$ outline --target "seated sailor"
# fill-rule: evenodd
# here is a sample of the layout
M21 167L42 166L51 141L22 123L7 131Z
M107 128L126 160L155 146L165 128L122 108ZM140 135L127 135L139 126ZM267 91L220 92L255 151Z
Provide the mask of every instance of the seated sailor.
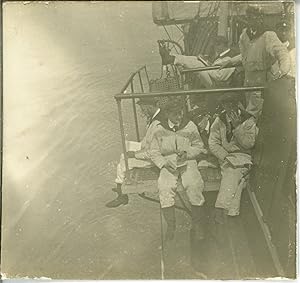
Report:
M149 157L148 151L155 129L161 120L163 115L157 105L157 102L154 98L146 97L140 99L137 103L140 107L142 112L147 119L147 129L146 134L141 143L131 142L127 142L127 151L129 146L129 150L127 153L129 170L135 168L142 168L154 166ZM107 203L106 206L110 208L114 208L119 206L128 204L128 196L122 193L122 189L121 188L124 181L126 168L125 165L124 155L122 154L120 158L120 162L117 166L117 176L115 180L116 186L113 190L117 193L117 198ZM136 147L134 148L130 148L132 144ZM139 149L137 151L137 145Z
M220 188L215 205L217 211L223 215L235 216L240 214L239 213L241 194L245 184L243 177L247 174L251 164L251 149L253 148L258 131L254 116L253 116L247 112L241 112L238 106L239 104L240 94L229 93L223 95L220 100L220 104L224 110L215 120L210 129L209 146L211 153L217 157L221 167L221 174L222 176Z
M241 86L244 78L243 75L244 73L242 67L231 67L233 68L220 69L195 72L195 75L197 79L197 85L200 84L200 88L203 87L208 89L221 87L232 86L236 87ZM201 55L195 56L188 56L175 54L170 55L163 43L159 42L159 50L162 60L162 65L173 64L181 66L187 69L206 67L210 65L209 63L205 61ZM220 65L224 62L227 62L231 58L239 54L238 48L229 48L228 40L223 36L216 36L213 41L212 52L210 58L213 65ZM205 101L206 99L207 108L212 116L216 111L217 105L218 94L206 96ZM198 105L197 100L201 98L197 96L192 98ZM199 103L203 105L203 100Z
M192 208L192 229L196 239L201 240L204 238L203 224L205 216L203 209L203 205L205 201L202 192L203 192L204 184L197 166L196 158L202 153L206 153L196 125L184 115L184 99L178 98L179 99L171 98L165 105L163 109L166 119L157 127L152 141L150 147L150 155L153 162L160 170L160 174L158 180L159 197L164 217L167 223L167 228L166 239L170 240L174 238L174 233L176 228L175 219L175 210L174 208L177 185L180 178L184 189L185 189Z
M196 56L190 56L175 54L170 55L168 50L160 43L159 47L159 51L162 58L162 64L164 65L171 64L180 65L187 69L196 68L207 67L209 63L200 55ZM232 68L216 70L210 70L197 73L197 76L201 81L206 88L211 88L223 82L229 82L236 68L232 66ZM236 56L239 52L232 48L228 48L228 40L223 36L216 36L214 39L214 53L211 57L211 60L215 66L230 58Z

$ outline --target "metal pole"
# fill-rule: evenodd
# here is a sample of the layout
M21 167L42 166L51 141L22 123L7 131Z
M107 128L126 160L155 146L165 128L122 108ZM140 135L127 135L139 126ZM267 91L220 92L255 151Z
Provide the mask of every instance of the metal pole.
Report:
M140 139L139 128L138 124L137 113L136 109L135 98L132 98L133 105L133 109L135 124L136 132L137 140L139 143ZM131 92L134 93L133 81L131 81Z
M188 73L199 72L213 70L219 70L220 68L220 66L209 66L207 67L202 67L196 68L184 69L179 72L183 74ZM233 67L229 67L227 68L231 68ZM225 69L228 67L223 68Z
M121 136L123 151L125 163L126 172L128 172L129 171L128 160L126 147L125 138L124 128L122 112L121 105L121 100L117 100L118 111L120 126Z
M220 2L220 9L219 7L220 13L219 17L218 30L218 35L227 37L228 27L228 5L230 5L226 2L222 2L221 4Z
M118 94L114 96L116 100L121 99L128 99L146 97L153 97L170 96L191 95L210 94L212 95L216 93L234 92L238 92L253 91L261 91L265 88L263 87L258 86L256 87L247 87L229 88L209 89L190 90L182 91L182 90L167 92L144 93L124 94Z
M144 66L145 71L147 79L149 90L150 88L150 81L148 73L146 66Z
M143 83L142 80L140 70L138 73L141 89L141 92L144 93Z

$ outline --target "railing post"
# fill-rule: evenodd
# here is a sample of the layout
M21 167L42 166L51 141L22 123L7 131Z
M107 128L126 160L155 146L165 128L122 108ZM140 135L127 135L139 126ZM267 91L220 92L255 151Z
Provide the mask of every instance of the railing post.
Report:
M147 79L149 89L150 91L150 82L147 69L146 66L147 65L144 66L145 72Z
M144 93L144 89L142 80L140 70L138 73L140 84L141 89L142 93Z
M119 117L120 127L122 143L124 157L126 172L128 172L129 168L128 164L128 160L126 147L125 136L123 120L121 105L121 100L119 99L117 99L118 113Z
M137 141L139 142L140 140L139 129L137 115L135 100L135 98L132 99L133 104L133 108L134 116L136 131ZM131 93L134 93L133 80L131 82Z

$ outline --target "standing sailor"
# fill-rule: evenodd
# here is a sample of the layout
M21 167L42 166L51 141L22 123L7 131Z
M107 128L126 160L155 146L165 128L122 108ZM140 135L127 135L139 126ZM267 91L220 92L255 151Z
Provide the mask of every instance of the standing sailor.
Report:
M262 11L257 5L249 5L246 11L246 14L248 26L243 31L240 37L239 44L241 54L222 63L220 68L236 66L241 63L245 70L245 75L244 86L248 87L255 86L263 86L267 81L267 75L275 61L278 61L279 68L278 73L278 79L288 74L290 70L290 58L286 46L284 46L277 36L275 32L271 31L266 31L264 24ZM263 101L260 90L246 93L246 103L247 105L246 110L254 114L257 119L260 115L262 110Z

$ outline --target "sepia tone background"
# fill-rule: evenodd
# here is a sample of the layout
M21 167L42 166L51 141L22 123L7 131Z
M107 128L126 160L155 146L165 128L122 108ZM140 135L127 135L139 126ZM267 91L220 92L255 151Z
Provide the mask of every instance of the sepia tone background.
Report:
M141 2L98 2L90 3L76 2L20 3L5 3L3 8L4 104L3 174L2 271L5 277L30 278L40 277L74 279L161 279L161 229L159 206L132 195L129 205L112 210L105 207L105 203L116 196L110 189L114 186L115 172L121 149L119 123L113 95L118 92L132 71L146 63L151 78L160 77L160 63L156 40L167 37L162 28L153 24L151 3ZM190 220L179 210L178 225L179 240L172 248L173 260L166 264L174 278L196 278L189 266L190 250L188 229ZM135 136L131 107L125 103L125 128L129 140ZM171 32L175 38L181 34Z
M144 63L148 64L150 76L158 76L160 72L160 61L156 40L162 36L161 30L152 23L151 3L115 3L69 3L18 3L4 3L3 11L4 25L4 152L3 189L2 272L8 277L42 277L73 279L141 278L160 278L160 226L159 211L156 204L149 203L134 196L130 198L130 205L111 211L103 205L115 196L111 189L114 185L115 171L121 149L119 124L113 95L118 92L130 72ZM132 126L127 122L129 137L135 132ZM128 121L133 121L130 111L127 115Z

